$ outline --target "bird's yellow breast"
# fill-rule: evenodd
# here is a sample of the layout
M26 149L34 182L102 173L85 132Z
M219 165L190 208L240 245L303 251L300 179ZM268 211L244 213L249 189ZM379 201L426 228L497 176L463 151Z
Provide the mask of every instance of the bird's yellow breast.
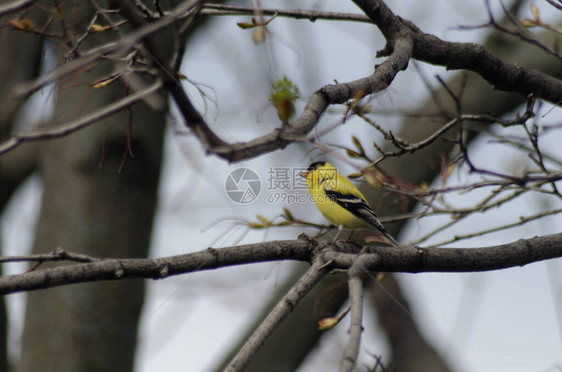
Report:
M322 215L333 224L337 226L342 226L347 229L355 229L365 227L366 223L338 204L326 194L325 189L337 190L344 192L349 192L354 191L353 194L358 192L348 179L344 177L338 177L336 170L333 168L318 170L307 178L307 187L312 198ZM360 192L358 196L364 198Z

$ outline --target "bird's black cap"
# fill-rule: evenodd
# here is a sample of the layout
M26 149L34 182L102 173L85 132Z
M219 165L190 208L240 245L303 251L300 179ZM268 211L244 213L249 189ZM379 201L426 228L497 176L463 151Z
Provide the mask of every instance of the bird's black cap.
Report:
M308 172L312 171L316 169L320 166L322 166L326 164L326 162L322 161L319 161L311 163L307 170Z

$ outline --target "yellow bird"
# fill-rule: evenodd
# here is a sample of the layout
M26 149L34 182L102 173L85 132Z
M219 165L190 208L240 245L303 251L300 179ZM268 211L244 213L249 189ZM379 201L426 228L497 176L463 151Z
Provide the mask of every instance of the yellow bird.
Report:
M354 230L360 228L367 228L373 226L383 235L397 247L401 247L397 242L383 226L361 192L344 176L339 173L330 163L319 161L311 164L306 171L303 171L300 175L306 178L307 188L308 191L322 215L332 223L337 226L339 230L334 240L338 237L343 228Z

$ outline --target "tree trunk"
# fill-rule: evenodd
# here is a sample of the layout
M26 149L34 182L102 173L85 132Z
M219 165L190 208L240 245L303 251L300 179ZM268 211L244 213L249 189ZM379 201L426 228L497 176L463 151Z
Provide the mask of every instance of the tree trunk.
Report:
M60 248L97 257L146 257L149 249L162 157L163 138L166 115L152 110L142 103L136 103L130 111L126 110L100 121L65 138L42 142L40 146L40 166L44 187L40 216L36 232L33 253L45 253ZM122 282L106 282L83 284L33 292L28 295L20 363L16 370L21 372L50 371L64 372L111 371L133 371L138 322L144 295L144 283L141 279ZM103 61L62 80L57 87L55 113L51 125L55 126L96 110L119 99L129 92L121 79L101 89L92 89L91 83L112 73L115 69L112 63ZM85 2L66 2L62 12L68 31L82 35L93 16L93 11ZM97 34L90 34L81 47L88 49L119 37L113 30ZM170 54L173 35L169 34L161 39L163 50ZM60 64L68 50L62 42L58 47ZM129 154L127 144L130 138L133 157Z

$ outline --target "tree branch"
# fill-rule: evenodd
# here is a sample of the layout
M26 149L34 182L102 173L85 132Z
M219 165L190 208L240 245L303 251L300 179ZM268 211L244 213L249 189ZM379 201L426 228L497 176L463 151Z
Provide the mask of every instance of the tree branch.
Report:
M2 4L0 7L0 16L14 12L30 5L37 1L38 0L16 0L6 3Z
M267 135L245 143L229 144L221 140L204 125L192 126L208 152L233 162L255 157L285 147L292 142L301 140L314 128L329 105L343 103L359 92L368 95L385 89L392 81L398 71L405 69L411 57L431 63L443 65L450 69L468 69L478 73L499 89L518 92L527 95L531 93L554 102L562 101L562 82L539 72L504 62L493 54L477 44L445 42L431 35L424 34L413 24L394 15L382 1L356 0L356 4L362 9L379 28L387 40L387 46L378 56L390 56L375 71L372 76L349 83L325 86L311 96L303 112L296 121ZM202 119L197 114L194 119L184 114L187 122L201 123ZM187 97L182 97L182 102L186 105L191 106ZM499 74L500 68L506 68L507 73Z
M378 255L378 261L365 267L369 271L421 273L419 272L473 272L497 270L526 265L533 262L562 257L562 233L528 239L520 239L512 243L482 248L435 248L409 247L398 249L390 249L386 247L370 247L370 254ZM341 269L347 269L352 266L358 255L345 253L333 251L325 251L326 260L332 260L334 267Z
M343 358L340 367L340 372L349 372L353 371L356 365L359 352L360 341L363 328L362 324L363 292L363 277L366 267L376 264L378 257L373 255L360 255L357 258L353 265L349 268L348 273L349 300L350 304L350 318L349 341Z
M408 34L414 40L414 51L412 57L418 60L455 70L460 69L472 71L478 74L491 84L495 89L520 93L526 96L531 93L536 96L557 104L562 101L562 81L535 70L526 68L504 61L480 45L473 43L460 43L444 41L432 35L424 33L412 23L393 14L382 0L353 0L378 27L389 43L377 56L383 56L392 51L391 41Z
M311 262L314 256L321 255L324 262L332 261L331 268L348 269L357 261L358 254L345 252L357 252L357 243L343 242L318 242L302 234L297 240L275 241L216 249L210 248L204 251L182 255L152 259L97 259L93 262L42 269L15 275L0 277L0 295L22 291L29 291L77 283L131 278L161 279L169 276L236 265L270 261L291 260ZM433 248L407 247L399 249L369 246L365 265L365 271L404 272L416 273L423 272L467 272L499 270L554 258L562 257L562 233L547 236L523 239L507 244L482 248Z
M177 72L172 70L169 63L162 57L157 44L151 41L153 33L179 20L197 13L199 2L193 1L182 2L172 11L149 23L127 2L121 1L121 12L138 28L118 42L87 53L23 88L26 95L49 82L61 77L79 68L93 63L102 56L118 50L128 49L142 41L161 73L188 126L198 138L208 152L233 162L251 158L283 148L292 142L308 140L305 136L313 130L329 105L343 103L360 93L366 95L378 92L389 86L398 72L406 68L410 58L444 66L449 69L467 69L479 74L497 89L518 92L525 95L532 93L536 96L556 103L562 101L562 81L536 71L505 62L481 46L473 43L454 43L443 41L432 35L425 34L410 22L397 16L380 0L353 0L380 29L387 41L387 45L377 56L389 56L371 76L348 83L325 86L311 96L303 112L291 125L285 125L269 134L244 143L228 143L214 133L191 103L177 77ZM235 12L249 12L251 8L244 8L207 5L207 9L215 8ZM9 149L17 145L18 140L13 138L4 147ZM310 18L314 15L303 10L302 16ZM268 12L282 12L267 8Z
M69 134L77 131L104 118L132 105L138 101L142 100L151 95L156 93L161 89L163 85L161 80L157 80L152 84L143 89L126 96L117 101L105 106L101 109L78 118L63 125L42 130L19 132L14 134L7 140L0 144L0 155L11 150L20 145L27 142L57 138L63 137Z
M287 17L295 19L307 19L314 23L317 20L350 21L369 23L372 21L369 18L362 14L354 14L348 13L307 10L294 9L290 10L259 8L218 4L205 4L200 14L203 16L216 16L239 15L254 15L258 12L266 16L270 16Z
M277 328L287 317L300 302L308 292L313 289L318 282L326 275L328 271L320 257L318 255L313 261L311 266L299 280L276 305L258 327L243 346L225 369L224 371L229 372L242 371L253 356Z
M41 289L76 283L133 278L161 279L173 275L248 263L290 259L301 261L310 261L310 252L315 245L314 241L306 239L297 240L280 241L217 249L210 248L204 251L189 254L153 259L98 259L94 262L82 264L76 264L37 270L16 275L0 277L0 294L4 294L22 291Z
M177 72L170 69L166 60L162 57L157 44L151 41L151 37L147 36L144 41L145 46L156 62L157 67L161 69L167 85L174 99L188 126L200 140L207 151L232 162L251 158L283 148L292 142L302 140L317 124L320 118L329 105L344 103L359 93L366 95L378 92L389 86L397 73L406 68L412 52L412 44L408 37L396 39L393 45L393 52L375 71L371 76L348 83L325 86L311 96L300 117L289 125L285 125L269 134L245 143L237 143L229 144L217 136L208 126L192 104L177 77ZM145 27L146 21L126 2L121 0L121 12L137 27L141 30Z
M377 67L372 75L351 82L325 86L313 94L308 101L302 113L294 122L279 129L270 134L245 143L239 143L218 147L210 148L206 150L230 161L238 161L255 157L268 152L283 148L292 142L307 140L305 136L312 131L329 105L344 103L358 94L369 95L386 89L392 82L397 73L406 68L412 52L411 40L405 38L396 41L393 53L382 63Z

